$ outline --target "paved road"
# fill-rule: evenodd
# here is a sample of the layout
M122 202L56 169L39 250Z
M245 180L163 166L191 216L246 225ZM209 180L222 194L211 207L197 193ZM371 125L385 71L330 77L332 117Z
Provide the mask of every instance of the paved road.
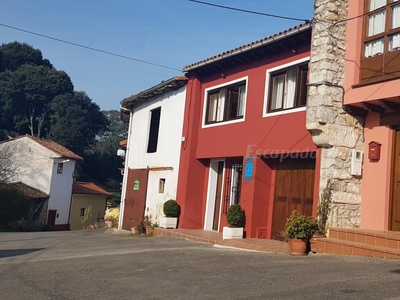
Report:
M382 259L347 257L324 255L312 255L300 258L281 254L270 254L222 248L178 239L158 238L142 238L106 233L102 230L90 230L86 231L25 233L0 233L0 299L165 299L400 299L400 261Z

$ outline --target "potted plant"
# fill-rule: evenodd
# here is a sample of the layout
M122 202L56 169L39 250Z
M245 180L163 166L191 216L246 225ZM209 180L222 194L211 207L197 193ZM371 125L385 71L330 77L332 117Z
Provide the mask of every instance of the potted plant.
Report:
M112 228L115 222L116 224L118 223L119 213L119 208L117 207L113 208L111 208L107 209L104 216L104 220L108 228Z
M293 210L291 216L287 220L285 226L285 230L281 235L288 239L289 249L289 255L299 256L306 255L307 247L308 242L310 238L318 229L317 218L310 216L301 215L297 210Z
M149 216L145 216L143 221L143 225L145 229L146 235L150 235L153 234L154 226L153 228L151 220Z
M317 252L317 239L326 237L327 227L327 222L331 209L332 187L330 180L328 180L326 186L323 190L321 194L320 201L318 205L317 211L318 225L318 229L316 233L311 237L310 242L310 247L312 252L315 253Z
M173 229L177 228L177 221L180 214L180 207L178 203L173 199L171 199L166 201L163 205L163 212L165 216L166 217L160 217L160 222L159 226L162 228L166 228Z
M132 224L131 231L132 235L137 235L139 232L138 227L139 226L135 225L135 221L133 220L132 219Z
M233 204L228 208L227 215L227 221L229 225L230 226L224 226L223 229L223 239L239 239L243 238L244 213L242 209L240 204Z

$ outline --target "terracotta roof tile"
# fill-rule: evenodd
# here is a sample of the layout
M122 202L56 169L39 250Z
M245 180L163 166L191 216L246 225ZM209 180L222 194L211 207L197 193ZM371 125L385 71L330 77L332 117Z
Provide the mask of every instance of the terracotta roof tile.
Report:
M4 141L5 142L23 138L29 138L33 140L44 147L56 153L62 157L60 158L70 159L78 161L83 161L83 158L65 147L53 141L49 140L42 139L30 136L31 135L23 135L17 137L10 140Z
M295 34L300 31L302 31L311 27L311 23L307 22L272 35L264 38L227 51L221 53L195 63L185 66L183 69L184 72L189 71L210 63L221 60L225 58L229 57L246 52L265 45L266 44L285 38L289 35Z
M111 193L108 192L96 185L92 182L74 182L73 184L73 188L72 193L75 194L83 194L100 195L111 196Z

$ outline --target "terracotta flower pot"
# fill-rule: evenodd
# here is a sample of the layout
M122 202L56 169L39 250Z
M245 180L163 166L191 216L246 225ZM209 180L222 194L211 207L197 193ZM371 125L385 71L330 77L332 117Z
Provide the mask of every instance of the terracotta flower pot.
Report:
M132 235L137 235L139 233L137 228L136 227L132 227L131 230Z
M146 235L154 234L153 233L154 230L153 227L149 226L146 226L145 229L146 231Z
M304 256L308 254L306 252L307 248L307 239L290 239L288 242L289 250L289 254L293 256Z
M105 221L106 224L108 228L112 228L113 226L113 221Z

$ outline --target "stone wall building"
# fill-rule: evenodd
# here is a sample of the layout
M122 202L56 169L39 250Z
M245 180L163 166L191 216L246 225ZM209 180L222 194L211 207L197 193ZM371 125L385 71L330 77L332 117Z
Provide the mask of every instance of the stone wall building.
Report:
M306 126L312 136L313 142L321 148L320 195L329 182L332 189L332 208L328 222L328 226L354 228L360 227L361 213L361 175L352 175L350 170L352 149L364 150L363 120L354 117L347 113L343 107L345 70L346 36L348 9L348 1L340 0L315 0L309 77L308 101L306 119Z

